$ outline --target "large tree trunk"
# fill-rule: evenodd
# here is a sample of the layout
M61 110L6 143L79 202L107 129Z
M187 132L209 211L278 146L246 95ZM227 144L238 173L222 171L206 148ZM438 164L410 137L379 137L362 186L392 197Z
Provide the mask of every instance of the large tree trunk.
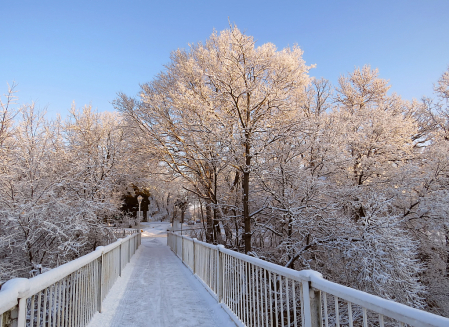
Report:
M207 200L206 207L206 242L211 243L213 243L214 239L213 226L213 219L212 210L210 204L210 200Z
M250 172L249 168L251 163L250 150L249 137L248 133L245 133L246 142L245 147L245 155L246 159L245 162L245 166L243 170L243 179L242 183L243 189L243 214L245 231L244 235L245 245L245 253L251 252L251 219L249 211L249 186Z

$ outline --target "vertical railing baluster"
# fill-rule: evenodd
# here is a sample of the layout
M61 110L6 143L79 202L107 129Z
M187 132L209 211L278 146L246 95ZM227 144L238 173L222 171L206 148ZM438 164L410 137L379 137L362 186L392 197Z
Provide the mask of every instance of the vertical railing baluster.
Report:
M91 300L92 296L91 292L92 292L91 282L92 274L91 269L91 265L90 262L87 266L86 277L86 315L87 323L90 321L91 317Z
M339 298L336 296L334 296L335 306L336 325L338 327L340 327L340 323L339 310L339 302L338 304Z
M297 315L296 306L297 308L296 301L296 283L294 279L292 281L292 297L293 305L294 323L294 327L297 327Z
M222 268L222 302L227 305L228 305L227 298L227 283L228 285L227 278L228 278L227 273L227 255L224 253L220 253L220 258L222 265L221 270ZM198 258L194 259L197 260Z
M100 314L102 311L102 301L103 283L103 278L104 280L103 271L103 262L104 258L103 251L97 262L97 309Z
M68 305L67 318L68 322L67 326L72 327L72 321L73 303L73 273L67 277L70 277L70 289L68 293Z
M224 281L224 267L223 254L218 248L216 253L217 267L217 292L219 295L219 302L223 301ZM193 250L194 252L194 248L193 246ZM194 242L193 245L194 247Z
M86 290L87 292L86 285L86 275L85 271L86 269L84 266L81 270L81 279L82 283L81 290L82 288L81 296L82 294L81 301L81 326L84 326L86 323L86 309L87 309L85 304L86 302Z
M328 327L329 326L328 321L328 315L327 298L327 293L325 292L323 292L323 304L324 308L325 322L325 327Z
M35 308L34 310L35 302L35 295L32 295L30 298L30 326L33 327L34 325L34 320ZM0 326L4 327L3 326L3 324L0 324Z
M267 280L267 270L265 269L264 268L263 273L264 286L265 304L265 314L266 326L268 327L269 323L268 312L268 297Z
M40 327L41 317L41 306L42 296L42 292L41 290L38 294L38 298L37 311L37 327Z
M88 300L87 299L88 293L87 282L87 267L86 265L83 269L82 267L83 279L83 302L82 300L83 306L82 304L83 312L83 325L86 325L88 321L87 318L88 310L88 306L86 305Z
M261 326L265 326L265 322L264 305L265 301L264 303L264 285L263 272L264 268L260 267L259 268L259 284L260 304L260 312Z
M367 318L367 310L364 306L362 309L363 315L363 327L368 327ZM400 327L403 327L403 325L401 326L400 324Z
M290 315L289 291L289 280L286 276L285 280L286 279L285 283L286 285L286 294L287 312L287 326L290 326L291 322Z
M305 319L305 310L304 293L304 286L302 281L300 284L300 289L299 287L300 293L300 300L301 318L301 326L306 326Z
M284 306L283 301L282 282L282 275L279 275L279 281L280 299L280 303L281 321L281 326L284 327L284 309L283 311Z
M85 279L84 268L79 269L80 277L80 290L79 307L79 311L78 315L79 319L79 326L83 326L85 322L84 320L85 318L85 307L84 303L85 299Z
M272 280L271 278L272 274L269 270L268 275L269 273L269 280L268 278L269 286L269 296L270 302L269 300L270 306L270 327L273 327L273 308L272 303L273 305L272 296Z
M231 271L232 271L230 287L231 287L231 298L232 296L231 305L231 309L234 313L235 311L236 305L235 307L236 301L236 288L235 290L236 278L235 270L236 262L236 258L232 257L232 266Z
M212 251L209 247L208 250L208 259L209 257L208 271L209 281L208 285L212 290L212 276L213 278L212 269L212 264L213 266L212 257Z
M88 275L87 273L88 279L88 322L90 321L93 315L93 310L94 286L93 282L94 276L93 266L93 262L90 262L88 266Z
M76 298L75 307L75 316L74 323L75 321L75 326L79 326L79 321L80 321L79 317L80 311L80 276L79 271L76 272L75 281L75 300Z
M53 315L53 309L52 300L54 292L53 291L53 285L50 285L48 288L49 292L48 296L49 300L49 304L48 305L49 309L48 322L48 326L50 327L52 323Z
M62 300L61 304L62 308L61 313L61 326L66 326L65 320L66 304L66 283L67 277L65 277L62 281Z
M73 302L72 317L72 321L71 326L77 326L77 321L76 317L77 311L77 298L78 294L77 287L77 272L74 272L72 281L73 283Z
M251 324L251 319L250 300L250 287L249 264L248 262L245 262L245 271L246 297L246 302L245 300L247 316L246 320L246 324L252 325Z
M60 305L59 301L60 299L60 295L59 297L60 289L60 283L58 282L56 283L55 284L55 292L54 290L55 298L55 312L54 316L53 327L56 327L56 323L59 316L60 319L60 311L59 313ZM60 326L60 324L58 321L58 326Z
M351 302L347 302L348 306L348 313L349 323L349 327L353 327L353 317L352 308L352 304Z
M239 304L239 309L238 316L241 321L243 321L243 300L243 294L242 275L242 262L239 258L238 263L238 284Z
M96 260L92 262L91 269L92 276L91 279L91 287L92 291L91 298L91 308L92 318L93 316L97 310L96 309L97 289L97 284L98 286L97 279L97 260Z
M75 271L72 275L71 280L71 301L70 320L70 326L73 327L75 326L75 322L76 306L76 273Z
M43 311L43 317L42 322L44 326L46 322L47 324L47 294L49 290L49 288L45 288L47 289L44 289Z
M278 306L277 304L278 290L277 275L278 274L274 273L274 277L275 277L273 281L274 281L274 285L275 303L275 312L276 326L280 325L279 324Z
M83 307L82 303L83 295L83 278L82 271L78 270L77 273L78 273L77 284L77 292L78 296L77 301L77 326L82 326L83 324L83 317L82 319Z
M88 316L88 321L90 321L94 313L93 312L94 308L93 308L94 288L95 286L93 282L94 276L93 266L93 262L90 262L88 268Z
M60 303L61 307L60 314L60 320L58 324L60 326L64 326L64 321L65 305L66 307L65 300L65 290L66 278L68 277L63 277L65 278L61 279L61 283L60 288L61 286Z
M259 282L258 278L259 272L259 267L257 266L255 266L255 279L256 303L256 307L257 323L259 327L260 325L260 307L259 290Z
M255 281L254 268L255 268L253 264L250 264L251 268L251 287L252 291L251 293L252 299L251 303L252 311L252 315L254 326L256 323L256 309L255 311L256 306L255 289Z

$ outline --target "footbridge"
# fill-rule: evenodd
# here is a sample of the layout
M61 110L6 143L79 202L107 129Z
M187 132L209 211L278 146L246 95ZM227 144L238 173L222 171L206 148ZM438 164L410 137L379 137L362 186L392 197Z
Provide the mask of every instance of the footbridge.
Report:
M0 292L0 327L9 326L91 326L240 326L327 327L332 326L364 327L373 326L449 326L449 319L438 316L328 281L315 271L295 271L229 250L220 245L216 246L167 231L169 224L155 222L146 224L143 232L129 235L105 247L99 247L94 252L31 279L13 279L4 284Z

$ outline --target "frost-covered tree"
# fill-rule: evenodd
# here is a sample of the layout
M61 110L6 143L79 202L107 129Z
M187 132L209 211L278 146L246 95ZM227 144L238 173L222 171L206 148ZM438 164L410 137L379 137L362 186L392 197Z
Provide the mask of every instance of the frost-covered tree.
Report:
M286 141L263 159L271 165L257 176L271 206L261 214L266 218L260 222L256 252L275 262L299 269L311 268L320 271L329 279L404 303L419 307L423 306L422 295L423 288L419 281L419 275L422 267L418 261L418 244L416 239L409 234L406 224L408 220L399 206L405 199L411 171L417 155L413 137L416 133L416 124L410 112L413 108L397 96L387 96L387 82L378 78L377 71L364 67L340 79L340 86L336 91L334 106L331 101L331 92L325 81L315 81L302 108L302 122Z
M437 98L433 100L428 98L423 99L424 110L427 115L425 120L428 132L426 137L427 142L420 152L421 159L412 173L414 177L411 181L407 198L403 203L404 211L408 219L408 227L410 232L419 242L420 259L426 265L421 277L422 281L428 288L428 296L426 296L426 302L431 311L441 315L449 316L449 312L446 304L449 300L449 210L448 206L449 200L449 85L449 68L440 78L434 88Z
M71 209L73 201L68 195L64 188L69 176L64 163L65 153L57 136L58 132L57 123L53 124L45 121L43 115L37 112L32 104L21 109L21 120L17 125L13 138L8 140L9 151L4 153L1 180L1 216L4 235L1 252L3 256L2 267L10 268L2 271L2 280L16 276L25 276L37 265L51 266L74 258L82 247L86 245L87 239L83 236L88 230L86 224L88 220L80 222L77 216Z
M329 279L407 304L422 308L425 304L423 283L431 292L429 272L430 265L427 256L437 259L439 268L447 270L447 180L447 72L435 87L440 97L438 101L423 103L405 101L395 94L389 94L389 82L378 77L378 71L366 66L340 78L338 87L333 89L327 81L310 79L299 48L295 47L278 51L271 43L256 47L253 39L233 27L220 33L215 33L203 44L191 45L189 49L173 51L169 64L153 81L142 86L140 97L134 99L121 94L115 105L124 115L136 149L141 149L142 158L155 160L154 185L162 185L164 181L183 181L178 188L189 192L204 208L208 223L206 241L221 242L239 251L244 240L244 252L296 269L312 268L321 272ZM177 199L170 193L159 197ZM226 236L217 231L221 223ZM443 303L445 297L440 295L436 302ZM437 248L438 256L431 253Z
M171 61L163 72L152 82L143 86L139 104L122 95L118 108L139 123L143 131L153 138L152 144L161 150L166 164L189 181L191 185L201 184L201 189L194 190L204 198L210 198L215 210L218 203L218 181L220 172L227 166L233 167L235 178L241 180L237 183L241 188L240 193L241 199L237 214L242 216L244 227L245 252L251 251L251 222L258 209L252 212L250 196L255 192L250 182L254 164L254 158L264 151L266 145L276 143L282 133L275 132L291 124L296 112L295 105L302 100L305 86L308 82L308 68L302 58L302 52L297 46L278 51L274 45L269 43L257 47L253 38L242 33L234 26L220 33L214 32L204 44L191 45L189 50L178 50L172 53Z
M72 110L72 117L67 122L49 121L32 104L23 106L8 130L8 137L4 138L1 150L0 175L0 246L0 277L1 283L13 277L29 277L29 273L35 273L38 267L51 268L93 250L97 246L105 243L111 237L103 227L103 217L118 211L121 189L137 175L139 170L129 156L131 149L120 125L120 120L117 114L97 114L87 108L83 111Z

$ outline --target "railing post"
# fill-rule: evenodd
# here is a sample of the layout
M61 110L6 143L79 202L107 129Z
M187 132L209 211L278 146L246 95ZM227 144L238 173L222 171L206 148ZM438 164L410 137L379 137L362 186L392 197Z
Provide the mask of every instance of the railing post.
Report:
M195 259L196 261L195 246L195 241L198 239L194 238L193 237L192 243L193 241L193 274L196 274L196 263Z
M184 261L184 240L182 236L181 237L181 259L183 263Z
M303 317L304 325L306 327L311 327L311 308L310 303L309 286L309 282L307 281L303 281L302 284L302 288L303 290L302 295L302 299L304 314L304 319Z
M305 277L309 280L304 280L302 283L302 299L304 314L303 322L305 327L322 327L322 319L321 296L321 292L311 287L310 275L308 276L306 275L301 277L303 278ZM315 273L321 277L321 274L314 272L311 273ZM305 271L303 272L310 273L309 271Z
M20 298L18 308L18 315L17 326L20 327L25 327L26 325L26 315L27 311L26 298ZM51 308L50 309L51 311Z
M104 258L103 249L98 261L98 288L97 305L97 309L100 314L102 311L102 307L103 287L103 268Z
M321 327L322 325L322 320L321 299L321 291L313 288L309 286L310 305L311 319L311 326L314 327Z
M175 247L175 251L174 251L177 256L179 257L178 252L178 239L177 235L174 235L175 244L174 244L176 248Z
M217 245L217 290L218 302L221 303L223 299L223 284L224 280L223 278L224 274L224 270L223 259L220 249L225 247L222 245Z
M122 268L121 269L122 257L122 242L119 246L119 276L121 276L121 272Z

